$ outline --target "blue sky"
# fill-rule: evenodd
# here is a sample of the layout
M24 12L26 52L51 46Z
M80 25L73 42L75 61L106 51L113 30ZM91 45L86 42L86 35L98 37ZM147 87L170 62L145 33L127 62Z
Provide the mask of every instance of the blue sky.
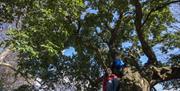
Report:
M75 54L76 54L75 49L72 47L70 47L62 51L63 54L67 56L71 56Z

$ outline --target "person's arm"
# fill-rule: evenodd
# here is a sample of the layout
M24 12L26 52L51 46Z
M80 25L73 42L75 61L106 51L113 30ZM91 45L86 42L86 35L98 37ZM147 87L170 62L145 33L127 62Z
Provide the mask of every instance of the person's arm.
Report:
M124 62L123 68L126 68L127 66L126 62L125 64Z
M95 82L97 85L101 82L102 82L105 76L104 75L100 77L95 80Z

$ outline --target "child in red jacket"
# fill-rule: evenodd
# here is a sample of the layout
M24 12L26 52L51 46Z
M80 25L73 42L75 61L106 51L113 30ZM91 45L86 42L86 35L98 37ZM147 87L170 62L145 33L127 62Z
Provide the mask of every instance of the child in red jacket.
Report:
M103 80L103 91L118 91L119 87L119 83L118 78L115 74L113 74L111 69L109 68L108 67L106 71L105 78Z

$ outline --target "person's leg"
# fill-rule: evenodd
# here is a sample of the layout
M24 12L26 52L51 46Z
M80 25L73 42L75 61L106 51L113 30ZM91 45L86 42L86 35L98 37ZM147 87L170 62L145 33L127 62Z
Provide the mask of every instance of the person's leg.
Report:
M120 83L118 79L116 78L114 78L113 81L113 91L119 91L120 85Z
M109 80L107 83L106 88L107 91L114 91L113 88L114 90L113 85L113 80Z

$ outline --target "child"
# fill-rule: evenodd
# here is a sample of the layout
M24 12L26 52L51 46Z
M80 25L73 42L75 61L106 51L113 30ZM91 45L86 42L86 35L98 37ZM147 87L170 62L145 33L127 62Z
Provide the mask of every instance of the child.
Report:
M122 77L123 75L123 68L126 67L126 63L125 65L122 60L118 59L115 59L113 62L111 69L112 67L113 74L115 74L119 77Z
M105 78L103 80L103 91L118 91L119 87L118 89L119 85L119 82L116 75L111 72L113 71L109 68L108 67L106 71Z

